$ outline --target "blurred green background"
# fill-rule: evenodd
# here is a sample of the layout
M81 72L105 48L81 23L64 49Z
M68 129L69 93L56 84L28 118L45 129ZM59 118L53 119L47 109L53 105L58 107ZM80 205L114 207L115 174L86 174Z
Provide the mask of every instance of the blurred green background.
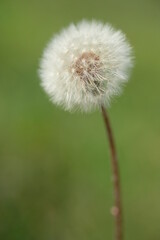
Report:
M136 58L131 80L127 85L122 96L114 100L109 111L116 140L120 164L123 192L123 203L125 218L125 240L160 240L160 93L160 1L156 0L79 0L44 0L0 0L0 7L0 145L0 240L90 240L113 239L114 222L110 212L113 200L108 144L106 140L103 122L98 111L88 115L78 113L70 114L51 104L40 86L37 71L40 58L44 48L52 35L71 22L77 22L82 19L96 19L111 23L115 27L123 30L134 48Z

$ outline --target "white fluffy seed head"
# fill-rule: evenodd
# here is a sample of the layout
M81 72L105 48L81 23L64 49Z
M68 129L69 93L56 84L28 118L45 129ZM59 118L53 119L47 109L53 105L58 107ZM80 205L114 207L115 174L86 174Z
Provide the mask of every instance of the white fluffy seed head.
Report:
M115 95L119 94L123 85L128 79L129 71L132 65L131 48L124 34L120 31L116 31L109 25L94 21L91 22L83 21L76 25L72 24L58 35L53 38L45 50L41 60L40 69L41 85L49 95L52 101L57 104L62 106L67 110L80 109L83 111L88 111L102 104L109 104L111 98Z

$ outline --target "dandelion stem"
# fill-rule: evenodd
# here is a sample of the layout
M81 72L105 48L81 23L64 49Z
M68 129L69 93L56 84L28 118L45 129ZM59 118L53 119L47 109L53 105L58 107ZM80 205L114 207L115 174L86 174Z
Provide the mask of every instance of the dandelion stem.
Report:
M115 144L111 127L108 115L103 105L102 104L101 109L108 137L110 150L111 158L111 163L113 178L113 184L114 190L115 204L113 208L112 209L112 214L115 218L115 239L117 240L121 240L123 239L122 228L122 209L121 200L120 181L120 177L118 164L116 148L115 149Z

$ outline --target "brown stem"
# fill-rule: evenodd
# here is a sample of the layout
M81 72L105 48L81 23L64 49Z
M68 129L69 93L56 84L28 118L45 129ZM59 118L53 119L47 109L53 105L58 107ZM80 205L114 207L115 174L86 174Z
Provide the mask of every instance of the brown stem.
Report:
M113 178L114 192L115 201L115 205L112 209L112 213L115 218L115 239L117 240L121 240L123 239L122 228L122 211L121 200L120 181L120 177L118 163L116 150L111 127L108 115L103 105L102 104L101 108L106 130L108 137L110 150L111 156L111 162Z

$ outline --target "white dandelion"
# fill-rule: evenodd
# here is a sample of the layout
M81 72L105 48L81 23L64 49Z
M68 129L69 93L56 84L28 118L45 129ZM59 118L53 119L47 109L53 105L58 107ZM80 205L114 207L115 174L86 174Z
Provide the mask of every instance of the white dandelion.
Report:
M108 105L112 97L120 93L123 85L128 80L130 69L132 65L131 50L130 44L127 41L125 36L121 31L113 29L110 25L95 21L89 22L83 21L76 25L72 24L57 35L51 40L44 52L40 65L40 70L41 84L42 86L55 104L63 106L67 110L81 109L83 111L88 111L100 106L101 105Z
M111 127L107 112L104 106L109 104L112 97L120 93L123 85L127 82L132 64L131 49L130 45L127 41L125 35L120 31L116 31L109 25L94 21L90 22L84 21L76 25L70 25L69 27L53 38L45 50L40 65L40 70L41 84L50 97L53 102L64 107L67 110L80 109L83 111L89 111L97 107L101 109L106 129L108 135L111 158L112 174L115 199L114 207L112 209L112 213L115 218L115 240L123 240L122 216L121 197L118 162L117 159L117 154Z

